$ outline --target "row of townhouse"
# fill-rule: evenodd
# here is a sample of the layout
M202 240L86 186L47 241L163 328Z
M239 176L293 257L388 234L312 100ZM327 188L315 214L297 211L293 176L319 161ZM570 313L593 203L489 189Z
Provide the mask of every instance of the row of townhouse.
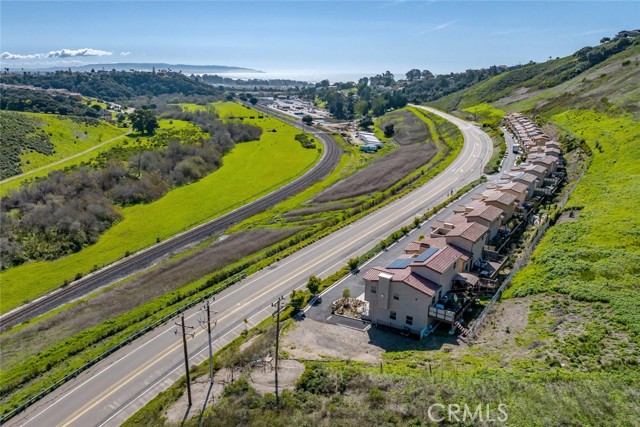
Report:
M402 256L384 267L377 266L370 269L362 276L365 283L365 300L369 303L368 318L373 324L390 327L423 337L429 334L440 321L451 325L451 332L458 328L464 331L465 325L460 319L473 300L472 294L468 292L484 280L482 276L493 267L483 257L490 243L504 231L508 220L517 212L525 215L532 199L543 189L555 172L561 157L534 151L528 153L527 160L501 176L495 184L489 185L486 191L472 196L471 202L453 208L453 215L442 221L433 221L429 236L409 243L406 247ZM506 120L518 138L525 135L539 136L539 128L522 115L510 115Z

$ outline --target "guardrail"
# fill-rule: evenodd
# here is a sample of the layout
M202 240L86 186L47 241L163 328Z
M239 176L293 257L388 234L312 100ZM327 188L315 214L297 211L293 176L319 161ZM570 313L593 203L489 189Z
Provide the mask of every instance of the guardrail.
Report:
M128 344L165 323L189 309L229 287L244 278L246 274L241 272L224 281L214 290L184 305L148 326L134 333L119 343L111 347L104 352L87 362L82 366L72 372L31 398L15 409L7 414L0 417L0 426L4 423L26 409L33 404L69 381Z
M428 310L428 315L439 320L444 321L448 323L453 323L456 319L456 313L452 311L443 309L436 308L435 306L430 306Z

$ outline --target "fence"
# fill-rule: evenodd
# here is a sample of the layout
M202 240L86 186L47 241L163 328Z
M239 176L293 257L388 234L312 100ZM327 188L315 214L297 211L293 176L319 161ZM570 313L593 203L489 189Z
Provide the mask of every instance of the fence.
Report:
M33 404L77 376L131 342L156 328L182 313L241 280L245 277L245 273L241 272L224 281L221 285L214 290L184 305L150 325L134 333L119 343L111 347L104 352L87 362L82 366L64 377L28 400L17 408L0 418L0 426L4 423L26 409Z
M486 317L496 302L500 299L502 294L511 284L511 280L516 272L521 268L528 259L531 253L534 249L542 236L546 231L550 224L550 219L548 216L544 223L538 227L536 234L527 246L523 253L522 257L518 260L504 280L503 282L489 302L470 327L465 337L465 341L469 342L474 339L476 334L482 325Z

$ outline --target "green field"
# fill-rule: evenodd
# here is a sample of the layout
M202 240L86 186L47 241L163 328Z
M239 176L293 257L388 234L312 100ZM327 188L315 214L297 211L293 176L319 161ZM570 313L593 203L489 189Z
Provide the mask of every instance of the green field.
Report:
M294 138L298 131L289 125L266 116L262 119L245 119L243 123L251 123L261 126L265 131L259 141L238 144L223 160L224 166L196 183L172 190L162 198L150 204L133 206L122 210L124 219L102 235L97 243L75 254L50 262L35 262L10 269L2 273L2 312L6 312L20 305L60 286L67 280L73 280L77 273L86 274L95 266L102 266L122 258L127 252L132 253L205 221L221 215L277 188L303 173L322 156L317 150L304 150ZM258 116L257 112L232 103L216 103L216 108L222 117L229 114L237 116L241 114Z

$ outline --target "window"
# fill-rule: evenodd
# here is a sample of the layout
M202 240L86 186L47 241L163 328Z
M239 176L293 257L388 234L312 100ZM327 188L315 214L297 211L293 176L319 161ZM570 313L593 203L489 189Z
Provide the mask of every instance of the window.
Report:
M408 325L412 325L413 323L413 317L407 315L406 318L406 324Z
M372 285L370 290L372 294L375 294L377 291L376 287L373 285Z
M395 300L399 300L399 294L395 293L394 292L393 299Z
M391 311L389 316L391 320L396 320L396 313L395 311Z

